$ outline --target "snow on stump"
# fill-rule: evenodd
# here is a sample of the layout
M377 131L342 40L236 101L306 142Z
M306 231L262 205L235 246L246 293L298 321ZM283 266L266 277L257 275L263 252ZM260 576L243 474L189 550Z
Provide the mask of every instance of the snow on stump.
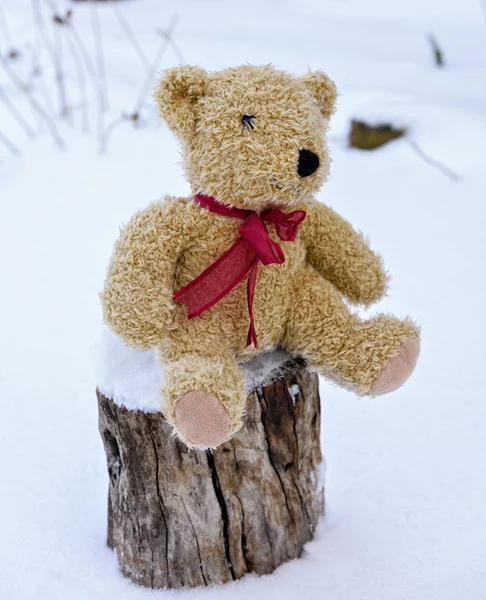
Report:
M99 427L106 454L109 478L108 521L108 545L115 550L122 573L135 583L152 588L184 588L231 582L249 573L268 574L287 561L301 556L305 543L311 540L324 506L323 490L319 482L320 448L320 404L317 375L308 371L302 361L290 358L271 372L268 368L276 359L265 358L249 367L247 411L243 427L233 438L213 452L190 450L171 433L171 429L161 413L129 409L117 400L117 386L105 378L98 390ZM155 377L140 354L139 361L145 364L141 371L130 367L137 377ZM118 369L128 365L126 358L118 359Z

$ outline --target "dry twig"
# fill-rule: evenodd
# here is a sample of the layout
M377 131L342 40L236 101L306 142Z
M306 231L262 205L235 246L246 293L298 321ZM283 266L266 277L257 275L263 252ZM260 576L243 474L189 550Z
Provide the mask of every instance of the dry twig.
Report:
M65 36L68 43L68 47L71 53L75 67L80 91L81 99L79 106L82 110L82 128L83 132L89 132L88 98L86 80L82 61L78 53L77 46L69 36ZM74 109L73 105L70 109Z
M10 58L16 58L17 52L14 47L12 35L2 7L0 3L0 28L3 32L3 34L7 43L7 52Z
M43 118L50 133L59 148L64 149L65 145L64 141L58 131L54 121L49 114L37 100L29 86L23 82L10 66L7 60L2 56L0 56L0 63L8 76L19 91L25 95L33 110Z
M130 114L122 113L121 116L111 123L102 134L100 140L100 153L104 153L106 152L109 139L114 130L120 125L127 122L131 122L135 128L140 126L141 122L140 115L138 112L135 112Z
M128 114L124 114L111 123L103 133L100 140L100 152L106 152L109 139L116 128L123 123L130 122L139 127L141 121L140 117L140 113L145 103L145 100L152 84L155 72L157 71L164 53L171 42L171 34L177 22L178 18L175 14L171 19L166 30L160 32L163 38L154 58L147 73L147 76L143 84L137 101L134 110Z
M441 172L449 178L454 181L460 180L460 176L445 165L439 161L431 157L423 151L416 141L409 136L407 136L407 139L412 148L423 161Z
M35 137L35 132L31 125L26 121L22 115L17 109L15 105L11 102L7 94L6 94L3 89L0 85L0 98L4 103L7 109L13 117L24 130L26 134L29 138Z
M32 66L31 77L31 81L37 80L39 91L43 97L45 103L45 107L51 116L55 115L55 109L54 102L49 91L41 64L39 58L40 52L33 44L26 44L31 54Z
M72 34L80 52L80 54L86 69L91 78L93 88L98 100L97 113L97 126L98 136L101 136L103 128L103 114L106 103L103 93L102 85L99 79L95 68L91 60L89 53L71 19L68 24L69 30Z
M106 103L101 82L91 59L89 52L84 43L76 27L74 26L72 17L73 13L69 9L64 16L55 11L56 7L53 0L44 0L54 11L53 22L57 25L71 32L75 43L79 51L82 61L91 80L95 94L98 100L98 121L97 125L98 137L101 138L103 129L103 114Z
M151 68L143 85L133 113L139 113L147 95L153 83L153 78L155 73L158 69L162 58L167 48L170 44L171 39L171 35L178 21L178 15L172 16L167 29L159 32L162 36L162 40L156 53L156 55L151 65Z
M185 63L185 60L178 46L171 35L167 39L169 44L172 48L173 49L179 63ZM160 34L163 38L167 36L167 30L158 30L159 36Z
M1 131L0 132L0 142L1 142L9 149L12 154L18 156L20 155L20 151L10 139Z
M113 132L118 126L127 121L126 115L121 115L108 126L102 133L100 140L100 153L104 154L107 149L108 142Z
M46 33L44 20L42 13L41 0L32 0L32 5L35 23L40 41L43 43L52 62L55 74L55 78L58 94L59 115L63 116L67 116L69 112L65 80L60 57L58 53L58 48L57 44L53 44L48 38Z
M31 0L34 21L36 29L36 42L28 45L28 50L31 55L31 70L25 77L14 70L7 62L7 56L0 56L0 64L15 87L27 100L34 114L47 129L57 145L63 149L65 145L56 125L56 118L53 114L52 101L45 86L47 72L41 62L44 48L52 63L58 95L58 115L69 117L75 109L82 109L83 129L89 130L89 100L90 96L87 82L89 78L97 100L98 116L98 137L102 151L106 149L108 141L114 130L122 123L129 122L138 127L142 123L141 112L145 107L152 83L166 49L170 46L180 61L184 60L180 51L172 36L177 20L177 16L172 17L166 30L157 30L162 39L156 50L153 60L149 60L138 41L134 30L119 8L117 0L113 3L115 15L146 72L133 111L121 115L104 130L103 125L103 113L107 107L107 95L108 91L100 16L97 7L93 6L95 0L89 0L91 7L91 19L96 53L94 59L73 22L73 14L70 9L63 13L58 12L58 0ZM66 50L68 54L67 59L72 58L76 72L81 98L75 105L69 103L67 80L65 76L63 62ZM29 137L35 136L35 130L7 96L0 90L0 101L4 102L7 108ZM0 28L7 26L2 12L0 18ZM50 31L49 23L55 27Z
M121 26L125 32L127 37L133 46L136 53L147 72L151 72L151 66L150 62L144 53L137 39L135 34L128 21L123 14L119 7L118 0L116 0L113 4L114 13Z
M102 37L102 33L98 9L96 1L89 0L91 11L91 19L95 42L96 54L97 69L99 80L99 84L101 91L102 110L106 111L108 107L107 90L104 53Z

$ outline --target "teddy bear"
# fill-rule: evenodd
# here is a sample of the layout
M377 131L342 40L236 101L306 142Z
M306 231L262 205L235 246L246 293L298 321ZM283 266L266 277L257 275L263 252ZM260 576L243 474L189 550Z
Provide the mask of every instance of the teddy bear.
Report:
M191 448L213 449L232 437L241 426L246 404L245 384L240 367L241 362L278 347L304 358L318 372L357 394L375 396L395 391L413 372L420 349L419 328L410 320L380 313L368 319L360 317L349 305L369 306L384 296L389 281L381 259L343 217L314 197L329 173L329 154L325 136L336 101L336 86L326 74L317 70L298 77L271 67L246 65L211 73L195 66L179 66L163 72L154 94L161 116L181 142L184 169L192 191L191 197L166 197L135 214L121 232L113 252L101 298L105 322L125 343L141 349L154 348L166 368L160 407L179 438Z

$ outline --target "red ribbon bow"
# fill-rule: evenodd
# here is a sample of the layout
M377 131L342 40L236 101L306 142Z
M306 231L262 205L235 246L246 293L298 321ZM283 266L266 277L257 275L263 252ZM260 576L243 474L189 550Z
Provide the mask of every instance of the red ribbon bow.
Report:
M257 348L257 340L253 312L253 303L259 261L264 265L285 263L285 257L279 244L271 240L265 225L265 221L274 224L277 234L282 241L295 241L298 228L305 218L306 212L299 210L287 214L277 209L267 210L260 214L254 211L228 207L209 196L197 194L194 199L202 207L212 212L225 216L244 219L238 230L240 236L219 258L189 284L174 293L173 299L188 306L188 319L198 316L218 302L240 283L249 272L247 287L247 297L250 322L247 340L247 346L253 343Z

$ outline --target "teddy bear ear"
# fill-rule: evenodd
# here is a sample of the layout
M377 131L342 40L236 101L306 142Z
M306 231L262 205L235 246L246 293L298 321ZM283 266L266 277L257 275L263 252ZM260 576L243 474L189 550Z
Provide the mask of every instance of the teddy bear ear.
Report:
M329 119L335 110L337 91L335 83L324 73L320 71L311 71L300 78L311 94L318 102L321 112L326 119Z
M195 124L194 106L199 99L204 96L208 79L208 74L204 69L193 66L185 65L169 69L163 72L155 90L154 95L160 114L174 133L184 139L189 139L193 133Z

